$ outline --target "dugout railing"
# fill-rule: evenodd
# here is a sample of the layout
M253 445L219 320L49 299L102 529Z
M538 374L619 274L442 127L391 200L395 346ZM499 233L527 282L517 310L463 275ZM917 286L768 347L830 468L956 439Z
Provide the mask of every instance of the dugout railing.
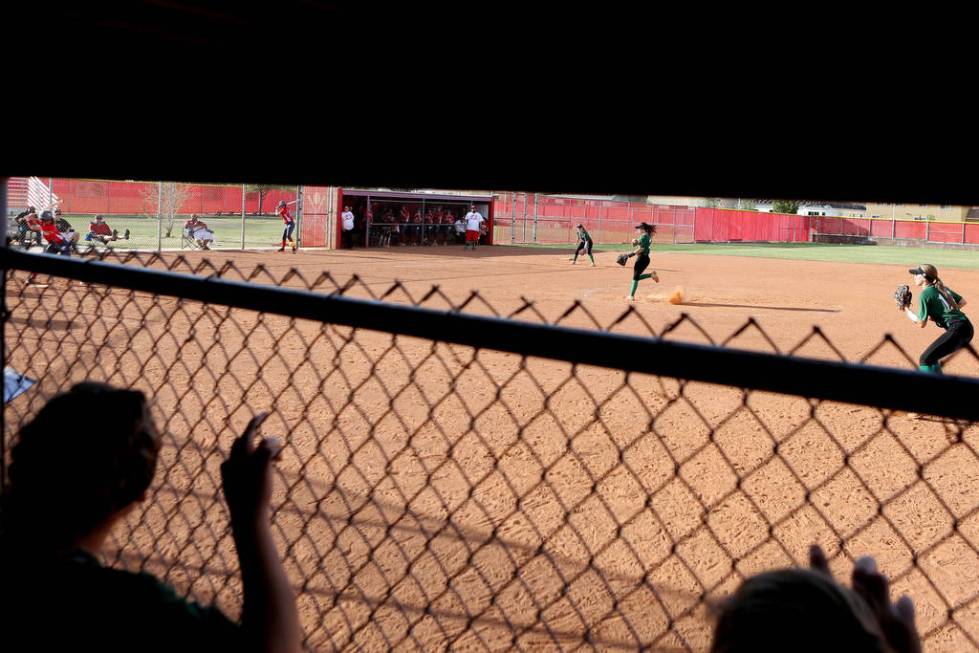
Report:
M474 648L707 650L711 607L754 571L803 561L809 543L821 543L839 574L859 555L874 553L895 591L912 593L928 651L978 649L979 490L975 486L979 380L926 375L903 369L733 348L676 341L674 325L656 332L632 306L611 324L569 328L569 316L588 312L578 303L551 323L530 303L502 317L476 293L456 302L436 288L414 297L398 284L362 299L349 296L364 284L332 279L201 264L191 270L181 258L128 258L129 265L0 250L5 284L3 363L39 383L4 406L4 470L19 426L52 394L86 378L144 389L166 437L151 499L114 534L108 564L155 573L184 593L237 614L241 592L216 470L236 431L257 410L273 409L267 430L287 441L274 481L274 533L299 601L306 646L312 650ZM923 412L927 419L911 421L901 411Z

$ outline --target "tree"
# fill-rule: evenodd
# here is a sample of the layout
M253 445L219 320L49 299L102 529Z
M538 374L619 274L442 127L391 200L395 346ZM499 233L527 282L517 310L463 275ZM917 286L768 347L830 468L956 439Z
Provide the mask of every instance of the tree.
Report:
M718 208L721 203L721 198L703 198L703 203L704 207L709 208Z
M257 212L259 215L263 214L264 201L270 190L294 189L294 186L290 186L259 184L246 184L245 186L246 192L257 192L259 195L259 203Z
M801 202L796 200L784 200L780 199L774 201L772 210L774 213L795 214L798 212Z
M142 192L144 203L148 210L147 215L152 217L156 215L156 210L159 206L160 213L166 222L165 238L171 238L178 211L190 195L190 186L186 184L181 184L174 182L150 183Z

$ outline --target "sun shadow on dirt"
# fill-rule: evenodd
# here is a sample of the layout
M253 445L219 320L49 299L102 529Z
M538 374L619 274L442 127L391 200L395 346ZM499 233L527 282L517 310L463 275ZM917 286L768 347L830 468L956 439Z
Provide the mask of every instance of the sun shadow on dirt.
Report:
M696 302L684 301L683 306L689 306L715 308L740 308L802 312L835 313L839 313L841 309L832 309L793 307L774 306L739 304L718 303Z

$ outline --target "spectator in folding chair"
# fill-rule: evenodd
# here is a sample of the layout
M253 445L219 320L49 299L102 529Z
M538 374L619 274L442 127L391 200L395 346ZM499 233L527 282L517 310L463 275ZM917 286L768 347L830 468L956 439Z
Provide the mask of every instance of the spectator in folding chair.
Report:
M20 236L21 225L18 226L18 233L21 246L28 250L32 245L44 246L41 227L41 221L35 209L32 205L23 217L21 223L23 226L23 235Z
M142 392L85 381L50 399L19 432L0 506L0 577L4 578L0 601L6 650L189 651L259 651L295 653L301 650L301 634L293 591L286 577L271 532L271 469L280 447L258 435L265 414L252 418L242 435L235 440L220 472L234 544L238 556L244 601L240 621L234 621L217 609L187 600L151 574L106 567L100 559L108 553L110 534L147 500L156 469L162 440ZM95 419L66 424L66 416L87 414L95 406L113 406ZM53 627L37 630L35 625L39 616Z
M54 218L55 224L58 230L65 238L69 243L71 250L78 252L77 245L80 239L80 234L76 232L68 220L63 217L61 209L54 210Z
M60 231L50 211L43 211L41 218L41 231L44 238L48 245L45 251L48 253L58 254L70 256L74 243L69 234Z
M33 233L29 227L28 216L35 212L34 207L29 207L17 215L14 220L16 227L16 235L12 238L23 247L28 248L33 238Z
M193 214L190 220L185 223L184 233L192 246L204 250L210 250L209 244L214 242L214 237L213 231L209 229L207 224L200 220L196 214Z
M104 219L103 215L96 215L94 221L90 223L90 232L85 236L85 240L93 243L100 242L107 246L112 242L119 240L118 230L111 229ZM130 236L130 230L126 228L124 238L127 241Z

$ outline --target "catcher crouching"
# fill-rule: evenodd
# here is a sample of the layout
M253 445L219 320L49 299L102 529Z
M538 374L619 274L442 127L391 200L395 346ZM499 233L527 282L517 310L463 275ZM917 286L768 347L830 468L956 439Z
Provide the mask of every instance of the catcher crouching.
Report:
M638 237L632 240L635 250L628 254L621 254L615 261L624 267L629 258L636 257L633 269L633 276L627 300L634 301L639 281L650 278L659 283L657 272L643 273L650 263L650 252L652 236L656 230L654 225L643 222L634 227L640 232Z

